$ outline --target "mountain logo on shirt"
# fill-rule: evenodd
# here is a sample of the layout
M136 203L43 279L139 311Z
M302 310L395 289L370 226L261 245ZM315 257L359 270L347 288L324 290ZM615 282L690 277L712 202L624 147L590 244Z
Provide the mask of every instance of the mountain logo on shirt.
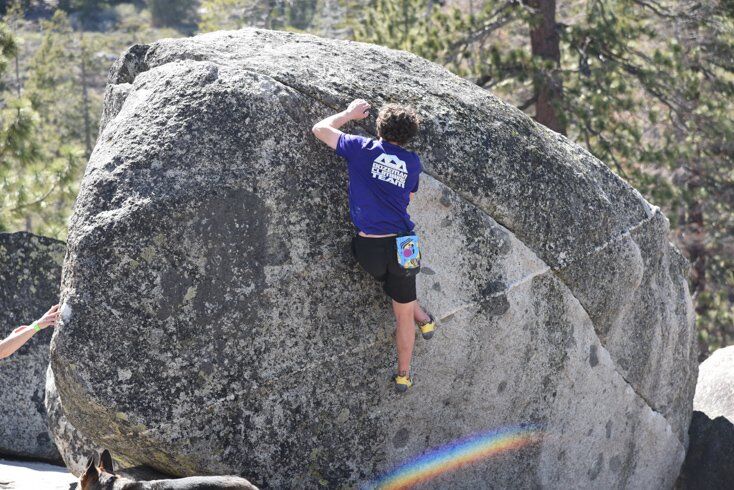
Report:
M383 153L374 160L371 171L372 177L390 183L399 187L404 188L408 173L406 165L404 161L400 160L397 156Z

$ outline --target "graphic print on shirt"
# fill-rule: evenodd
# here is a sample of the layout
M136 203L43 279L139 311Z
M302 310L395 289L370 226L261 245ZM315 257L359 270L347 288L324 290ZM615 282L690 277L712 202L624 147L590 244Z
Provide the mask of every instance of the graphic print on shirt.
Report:
M390 183L399 187L404 188L408 173L405 162L394 155L383 153L373 161L371 172L373 178Z

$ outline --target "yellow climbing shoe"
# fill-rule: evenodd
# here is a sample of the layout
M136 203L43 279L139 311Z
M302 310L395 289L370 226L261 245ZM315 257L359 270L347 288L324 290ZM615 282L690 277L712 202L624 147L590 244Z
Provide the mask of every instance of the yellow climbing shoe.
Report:
M406 392L413 384L412 380L409 375L403 376L397 374L394 378L397 393L398 392Z
M427 340L432 337L436 328L435 318L429 313L429 321L423 323L419 323L419 328L421 332L423 338Z

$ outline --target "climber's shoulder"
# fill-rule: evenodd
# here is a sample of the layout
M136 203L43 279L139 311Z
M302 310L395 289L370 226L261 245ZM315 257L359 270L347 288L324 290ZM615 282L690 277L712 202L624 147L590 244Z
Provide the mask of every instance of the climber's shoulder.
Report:
M373 148L374 140L370 138L354 134L344 133L342 132L338 138L335 150L338 155L347 158L353 157L357 153L364 150L369 150Z

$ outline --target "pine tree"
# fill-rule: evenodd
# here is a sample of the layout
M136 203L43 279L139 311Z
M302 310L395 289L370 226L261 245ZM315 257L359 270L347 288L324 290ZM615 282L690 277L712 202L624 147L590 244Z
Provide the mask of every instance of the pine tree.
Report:
M198 27L203 33L221 29L237 29L247 26L281 30L305 30L312 26L321 3L317 0L303 0L299 1L285 0L202 0L201 5L201 19Z
M21 228L56 237L64 237L66 219L77 191L77 184L83 158L84 122L83 100L76 73L77 59L76 50L69 48L74 46L75 37L65 13L59 9L50 21L42 22L43 38L30 63L28 77L21 97L5 93L9 100L3 111L3 147L2 214L0 220L6 228Z
M11 93L4 92L0 114L0 231L12 228L11 218L17 210L19 198L24 194L24 188L15 185L18 171L34 163L40 156L40 150L36 138L37 117L28 100L16 97ZM2 22L0 26L0 75L3 75L8 66L10 59L15 59L17 54L17 45L11 32L6 23Z
M15 58L17 47L16 42L6 23L2 23L0 26L0 75L4 73L11 58Z
M734 230L734 121L731 116L734 108L734 3L720 2L705 3L691 1L681 4L683 15L678 16L674 33L676 47L676 91L672 97L674 125L664 134L678 162L676 177L682 190L679 196L677 241L686 251L691 263L691 288L696 298L701 352L734 343L734 316L731 311L734 300L734 253L732 241Z
M198 0L147 0L147 4L151 14L152 23L154 27L178 27L182 25L191 23L195 21L196 11L198 4Z

